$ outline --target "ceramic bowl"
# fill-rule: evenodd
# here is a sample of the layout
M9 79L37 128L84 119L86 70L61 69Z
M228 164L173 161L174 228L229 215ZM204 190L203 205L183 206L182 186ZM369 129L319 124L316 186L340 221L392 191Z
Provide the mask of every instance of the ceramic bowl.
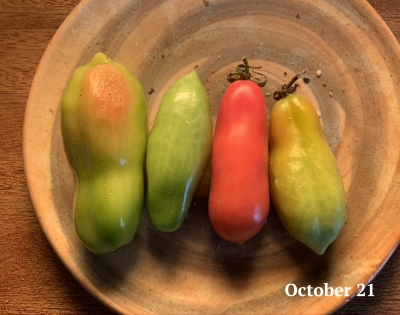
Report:
M37 70L27 104L24 131L24 156L27 180L33 204L43 230L56 253L71 273L91 294L118 313L137 314L258 314L330 313L345 303L376 275L400 240L400 119L399 110L400 52L398 43L383 21L366 1L290 0L185 0L127 0L111 1L83 0L61 26L49 45ZM139 232L130 244L104 256L93 255L81 245L75 233L72 220L74 181L64 154L60 130L60 99L69 77L75 68L87 63L98 50L127 66L142 83L147 96L150 130L163 93L178 78L196 68L209 95L215 122L221 96L229 84L226 78L245 55L253 65L261 66L269 81L263 90L270 111L275 102L271 95L295 73L308 77L309 83L302 82L298 91L309 97L320 114L324 130L338 162L345 186L347 202L347 221L339 236L322 256L317 255L289 235L272 209L265 227L257 236L241 246L228 243L216 235L209 222L206 199L198 198L194 200L187 219L178 231L171 233L158 232L151 225L145 211ZM349 288L348 296L290 297L284 289L298 287L324 287L325 282L331 288ZM207 179L198 192L207 196Z

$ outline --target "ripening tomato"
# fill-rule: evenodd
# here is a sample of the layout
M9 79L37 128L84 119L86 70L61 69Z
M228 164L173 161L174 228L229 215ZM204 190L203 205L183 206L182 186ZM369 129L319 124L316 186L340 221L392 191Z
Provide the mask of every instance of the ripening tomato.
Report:
M147 107L146 98L141 84L128 68L100 52L95 54L90 62L76 69L71 76L65 89L61 101L61 132L66 156L73 172L76 184L73 205L73 222L78 237L89 250L98 255L108 253L132 241L139 228L141 222L144 197L144 169L147 140Z
M216 123L211 156L211 184L209 200L209 216L213 227L219 236L228 241L242 244L258 233L266 222L270 206L268 176L268 133L267 110L265 99L262 91L257 84L249 80L240 80L231 84L225 92L220 105Z
M312 103L307 97L296 92L296 85L290 91L288 89L299 77L295 76L290 82L282 88L284 94L280 91L276 92L274 96L278 100L271 111L270 120L270 145L269 176L271 185L271 199L277 214L291 236L306 245L319 255L323 254L327 248L338 236L346 221L346 195L339 167L325 135L318 116Z

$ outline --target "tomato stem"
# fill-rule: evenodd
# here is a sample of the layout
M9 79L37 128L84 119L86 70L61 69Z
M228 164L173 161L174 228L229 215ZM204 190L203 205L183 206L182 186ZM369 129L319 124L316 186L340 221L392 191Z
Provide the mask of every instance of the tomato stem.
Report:
M242 62L243 60L243 64L239 64L236 69L236 72L228 74L227 80L232 83L236 81L243 80L249 80L255 83L260 87L264 87L267 83L267 79L265 75L259 72L253 70L255 69L259 69L262 67L260 66L250 66L246 57L243 57ZM264 77L264 81L259 82L259 78L255 78L250 72L250 69L255 73L260 76Z
M243 57L242 60L244 64L245 74L248 74L246 75L250 76L249 67L250 67L248 61L246 57Z
M275 100L278 100L290 94L295 93L297 89L300 86L296 83L295 85L295 83L300 77L299 73L298 75L297 73L287 84L282 85L281 90L275 91L274 95L273 95Z

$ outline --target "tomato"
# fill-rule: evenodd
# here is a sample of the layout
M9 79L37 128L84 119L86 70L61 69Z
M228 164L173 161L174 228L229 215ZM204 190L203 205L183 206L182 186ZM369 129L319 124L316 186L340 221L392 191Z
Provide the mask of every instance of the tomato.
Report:
M157 230L168 232L176 231L182 224L189 210L196 189L200 181L210 155L213 128L209 101L208 96L196 71L192 72L176 81L168 90L163 97L148 142L146 158L147 184L147 194L146 198L148 214L153 225Z
M242 244L258 233L266 222L270 206L268 176L268 127L266 102L262 91L257 84L249 80L240 80L231 84L225 92L221 101L216 123L211 153L211 183L209 199L209 217L212 225L219 236L228 241L238 244Z
M317 114L310 100L303 95L295 92L295 87L290 90L290 84L287 85L289 92L275 104L271 112L270 123L270 146L269 175L271 190L271 198L275 209L283 224L292 236L312 249L315 253L322 255L330 244L336 239L346 220L346 204L345 191L338 165L325 136ZM298 76L291 80L292 84Z
M73 72L63 94L61 102L61 130L65 153L74 175L76 185L73 209L74 226L77 234L83 245L96 254L108 253L132 241L140 225L144 200L144 164L147 139L147 104L142 86L126 66L112 60L102 53L97 53L88 64L81 66Z

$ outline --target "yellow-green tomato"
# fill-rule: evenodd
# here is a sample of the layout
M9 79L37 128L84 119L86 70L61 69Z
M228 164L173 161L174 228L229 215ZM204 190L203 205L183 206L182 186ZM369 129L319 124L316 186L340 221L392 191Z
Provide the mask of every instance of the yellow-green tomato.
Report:
M208 96L196 71L194 71L175 82L164 95L155 119L154 125L149 136L146 159L147 187L147 210L152 223L157 230L168 232L174 231L180 227L187 214L195 192L209 159L213 131L210 107Z
M102 53L97 53L89 63L75 70L70 79L61 100L61 129L65 152L75 177L74 224L78 237L87 248L98 255L110 252L132 240L140 224L144 199L144 163L147 140L147 110L145 97L141 84L126 67L110 59Z
M346 206L344 186L335 157L329 146L317 114L309 99L299 93L294 93L283 98L276 103L271 111L270 122L270 141L269 180L273 205L284 226L293 237L306 245L319 255L323 254L328 246L336 239L346 220Z

